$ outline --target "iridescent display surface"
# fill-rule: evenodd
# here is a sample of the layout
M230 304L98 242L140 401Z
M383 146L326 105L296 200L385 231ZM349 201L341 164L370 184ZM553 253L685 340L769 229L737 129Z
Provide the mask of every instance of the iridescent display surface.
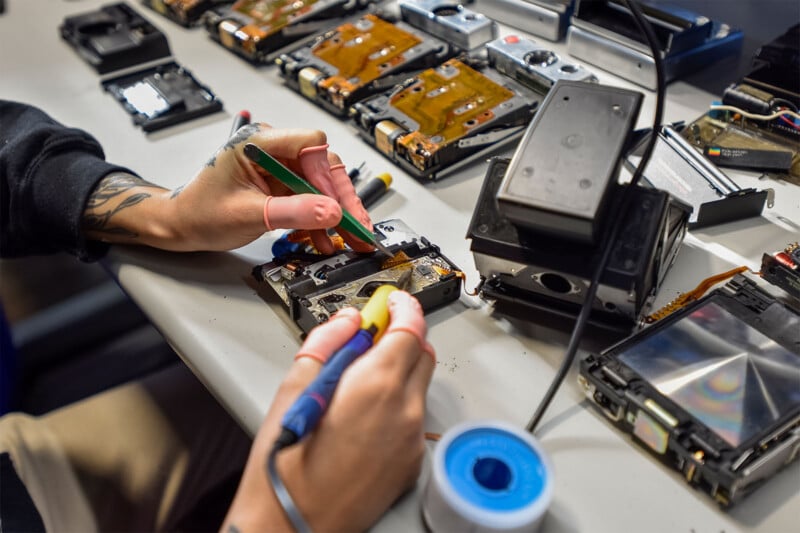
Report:
M800 404L800 354L791 352L715 303L710 302L653 335L619 353L618 359L651 383L654 387L700 421L733 446L737 446L765 429Z

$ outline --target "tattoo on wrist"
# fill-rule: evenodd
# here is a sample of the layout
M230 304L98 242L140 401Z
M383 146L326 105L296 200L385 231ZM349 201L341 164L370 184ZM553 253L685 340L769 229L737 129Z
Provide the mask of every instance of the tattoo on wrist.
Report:
M139 177L125 173L113 173L102 179L88 199L83 215L82 223L85 230L132 238L139 237L136 233L124 228L108 226L110 219L116 214L123 210L139 204L144 200L152 196L149 192L139 191L130 194L131 190L140 187L152 188L159 190L166 190ZM111 202L112 206L116 202L115 208L100 210Z
M207 167L214 167L215 165L217 156L222 152L232 149L238 144L247 140L261 129L260 124L256 123L248 124L242 127L232 136L228 140L214 155L206 164Z
M183 190L185 186L186 185L182 185L174 189L170 195L170 199L173 199L177 197Z
M241 533L241 530L234 524L229 524L227 531L227 533Z

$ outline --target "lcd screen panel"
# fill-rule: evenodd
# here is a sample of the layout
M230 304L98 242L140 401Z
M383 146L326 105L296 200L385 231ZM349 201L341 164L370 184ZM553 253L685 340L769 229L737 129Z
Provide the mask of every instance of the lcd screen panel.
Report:
M710 301L670 325L619 352L618 359L648 381L658 390L734 447L763 432L786 414L800 406L800 355L777 343L718 304Z

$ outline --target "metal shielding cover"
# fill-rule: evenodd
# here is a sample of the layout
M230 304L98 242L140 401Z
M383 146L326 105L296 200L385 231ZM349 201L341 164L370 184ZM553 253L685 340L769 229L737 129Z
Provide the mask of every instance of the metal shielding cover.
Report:
M564 37L573 8L573 0L478 0L476 6L479 11L499 22L551 41L559 41Z
M473 50L495 38L497 34L497 25L493 20L480 13L465 8L460 4L444 0L399 0L398 4L403 18L407 22L429 33L454 44L464 50Z
M597 78L593 73L577 63L564 59L546 46L541 45L532 40L514 35L509 35L489 42L486 46L489 61L496 70L533 88L540 90L545 93L559 80L597 82Z

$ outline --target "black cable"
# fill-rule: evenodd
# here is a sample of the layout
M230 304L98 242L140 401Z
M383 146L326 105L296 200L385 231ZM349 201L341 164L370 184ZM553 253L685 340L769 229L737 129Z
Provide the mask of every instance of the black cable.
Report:
M283 482L277 470L276 461L278 452L287 447L297 442L297 436L292 432L284 428L278 439L275 442L267 460L267 473L276 496L285 513L296 533L312 533L311 528L305 520Z
M663 116L665 81L663 62L658 49L658 42L652 27L643 15L636 0L623 0L631 12L640 30L644 34L653 55L656 74L656 102L653 127L651 134L640 161L634 172L630 182L624 190L619 212L601 245L602 254L596 266L581 308L572 331L563 361L539 405L525 428L530 432L534 431L564 380L574 361L600 282L601 277L623 225L624 215L628 210L633 194L633 188L636 187L651 156L655 146Z

